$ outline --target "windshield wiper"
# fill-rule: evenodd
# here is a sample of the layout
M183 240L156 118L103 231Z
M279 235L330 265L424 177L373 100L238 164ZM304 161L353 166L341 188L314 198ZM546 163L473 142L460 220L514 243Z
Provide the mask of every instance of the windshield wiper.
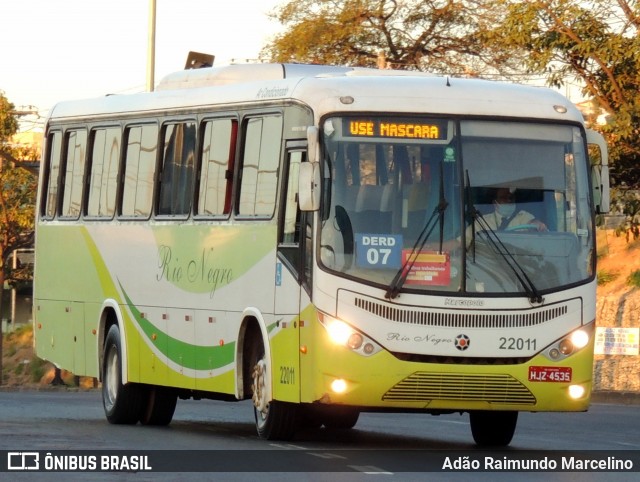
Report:
M486 234L486 238L497 253L501 256L512 271L526 292L532 304L538 304L544 301L543 297L539 293L533 282L529 277L526 272L510 252L498 236L495 230L489 226L485 219L476 211L474 215L475 219Z
M410 254L397 272L387 290L384 298L393 299L397 297L417 258L419 253L426 243L436 226L437 215L442 216L447 206L446 200L444 203L439 203L426 223L415 243ZM442 240L440 244L440 249L442 249Z
M474 249L474 261L475 259L475 222L478 222L479 225L486 234L486 238L494 249L503 259L512 271L526 292L531 303L538 304L542 303L544 300L522 266L518 262L510 252L501 240L494 229L490 226L472 202L470 195L470 185L467 171L466 180L468 192L467 193L467 215L471 218L472 234L472 249Z
M470 245L473 252L473 259L475 263L475 237L476 239L475 222L476 218L481 215L473 203L471 195L471 186L469 178L469 173L467 169L465 172L465 192L464 192L466 204L466 220L470 223L471 229L471 241Z
M411 252L394 277L385 294L385 299L395 299L398 295L417 259L419 254L428 240L436 225L436 216L439 222L440 231L439 248L439 252L442 252L444 237L444 214L448 204L444 195L443 169L441 164L440 171L439 202L420 233L413 247Z

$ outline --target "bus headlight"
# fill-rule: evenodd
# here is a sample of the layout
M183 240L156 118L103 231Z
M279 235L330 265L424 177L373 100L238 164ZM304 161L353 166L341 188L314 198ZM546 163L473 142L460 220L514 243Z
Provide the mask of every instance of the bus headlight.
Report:
M382 347L365 335L352 327L348 323L330 316L322 312L318 312L318 320L327 331L330 339L334 344L346 347L351 350L364 356L370 356L382 350Z
M562 360L575 353L588 345L594 330L594 323L592 323L576 330L549 346L543 353L547 358L553 361L557 361Z
M559 344L559 350L562 355L566 356L570 355L573 351L574 347L570 339L568 338L564 338L566 339L561 340Z
M345 345L353 332L349 326L345 323L336 319L332 319L327 323L326 328L332 341L336 344L341 345Z
M585 347L589 342L590 336L585 330L581 329L573 332L570 337L573 344L576 349L581 349Z

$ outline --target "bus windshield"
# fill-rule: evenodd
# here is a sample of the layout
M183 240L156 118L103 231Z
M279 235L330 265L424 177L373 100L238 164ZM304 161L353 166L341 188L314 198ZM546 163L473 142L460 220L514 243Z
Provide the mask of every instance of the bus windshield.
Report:
M585 142L581 128L572 125L507 121L459 120L436 117L419 117L361 115L326 118L322 125L324 156L324 193L321 218L320 263L325 269L387 289L387 296L393 298L400 291L432 291L453 293L523 295L539 300L539 294L587 280L593 276L594 246Z

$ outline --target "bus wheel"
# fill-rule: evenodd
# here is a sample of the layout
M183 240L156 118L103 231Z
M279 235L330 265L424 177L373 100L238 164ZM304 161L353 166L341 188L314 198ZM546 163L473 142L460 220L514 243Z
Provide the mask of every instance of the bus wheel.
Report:
M177 395L175 390L163 387L154 386L150 386L145 389L145 396L142 404L140 416L140 422L144 425L157 425L162 426L167 425L171 422L177 403Z
M350 429L355 426L359 418L360 412L357 410L351 408L341 407L330 407L326 412L323 418L324 426L328 429Z
M296 405L278 401L272 400L270 395L271 391L270 374L271 372L262 346L254 357L252 373L252 396L256 426L258 434L261 438L272 440L288 440L293 437L296 427Z
M102 380L103 380L102 391L103 404L107 420L113 424L133 424L137 423L140 411L142 397L140 386L132 383L123 386L121 378L122 369L121 342L118 325L112 325L105 340L104 348Z
M518 416L518 412L512 411L472 411L470 414L470 424L473 437L476 444L483 446L508 446L512 439L515 431Z

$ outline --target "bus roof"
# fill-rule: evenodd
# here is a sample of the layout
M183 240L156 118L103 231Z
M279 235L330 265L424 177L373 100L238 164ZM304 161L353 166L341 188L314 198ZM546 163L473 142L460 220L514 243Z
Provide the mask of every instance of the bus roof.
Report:
M52 110L50 119L93 116L98 117L180 109L200 108L210 105L236 105L242 103L289 100L295 99L312 107L317 119L329 112L367 111L455 115L468 115L559 120L583 122L583 116L572 103L558 92L545 88L473 79L439 77L419 72L360 68L354 67L295 64L248 64L180 71L169 75L160 82L156 92L125 95L111 95L94 99L59 103Z

